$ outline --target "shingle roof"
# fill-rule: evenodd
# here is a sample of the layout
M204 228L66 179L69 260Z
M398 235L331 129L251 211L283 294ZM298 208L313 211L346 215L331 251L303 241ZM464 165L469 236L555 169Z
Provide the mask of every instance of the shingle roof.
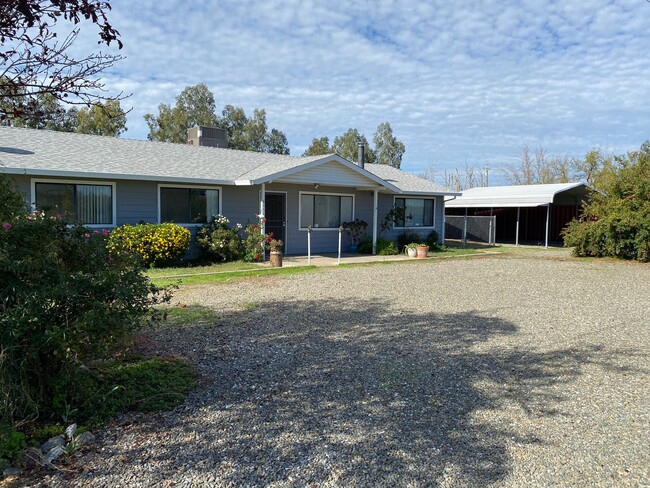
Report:
M428 180L384 164L366 164L365 169L391 184L399 188L403 193L414 193L452 195L461 195L445 187Z
M319 157L297 157L218 148L137 140L41 130L5 127L0 129L0 163L8 168L38 171L54 171L81 173L188 180L198 179L219 182L233 182L243 174L263 165L276 165L280 167L305 164Z
M257 181L291 169L299 170L304 166L317 161L335 158L343 164L356 168L354 164L336 155L299 157L217 148L50 131L8 127L0 127L0 167L9 172L37 175L79 176L127 179L144 179L164 181L212 183L217 184L233 184L237 181ZM367 172L357 169L368 178L384 180L387 188L410 193L455 194L449 190L436 184L385 165L368 164L364 166Z

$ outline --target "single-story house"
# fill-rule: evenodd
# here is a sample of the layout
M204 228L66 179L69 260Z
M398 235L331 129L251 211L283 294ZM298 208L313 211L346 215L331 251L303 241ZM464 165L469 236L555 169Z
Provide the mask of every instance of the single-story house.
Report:
M458 194L434 183L386 165L355 163L335 154L297 157L227 149L225 134L221 129L197 127L188 131L188 145L8 127L0 127L0 170L11 177L34 208L64 210L77 220L90 226L105 228L142 222L172 222L196 229L205 223L211 215L223 214L234 224L255 222L259 213L266 217L266 231L283 240L287 254L306 254L308 228L312 228L311 238L312 252L336 252L338 248L338 229L341 223L357 218L369 222L368 233L375 244L386 214L395 206L405 207L408 218L382 233L381 237L394 239L405 230L418 232L425 238L433 229L444 240L444 198Z
M514 242L518 244L523 241L544 243L547 247L550 241L561 241L561 232L571 220L580 215L583 200L586 201L591 190L585 183L576 182L572 183L523 185L483 187L473 188L463 191L461 196L446 201L446 215L475 217L496 216L496 240L500 242Z

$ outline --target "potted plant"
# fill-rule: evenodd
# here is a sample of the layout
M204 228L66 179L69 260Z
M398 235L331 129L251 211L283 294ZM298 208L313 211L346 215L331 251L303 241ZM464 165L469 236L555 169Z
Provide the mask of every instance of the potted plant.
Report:
M423 259L427 258L429 247L426 243L417 243L416 246L416 257L419 259Z
M368 223L360 219L356 219L350 222L345 222L341 225L345 230L347 235L350 242L350 246L349 251L352 254L356 254L357 250L357 247L361 242L365 236Z
M283 242L280 240L273 239L269 242L268 247L270 251L270 267L282 267L283 259L283 253L282 249L283 247Z
M415 258L417 254L417 249L416 249L419 244L417 243L410 243L404 246L405 252L410 258Z

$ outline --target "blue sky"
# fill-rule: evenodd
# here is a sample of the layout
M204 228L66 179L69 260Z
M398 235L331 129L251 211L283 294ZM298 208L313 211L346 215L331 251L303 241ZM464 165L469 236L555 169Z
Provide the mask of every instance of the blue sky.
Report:
M266 108L268 125L285 131L293 155L301 155L313 137L326 135L331 138L354 126L370 139L380 121L390 121L396 136L407 145L402 169L419 173L434 163L437 171L487 162L495 169L516 161L522 145L545 148L549 154L582 155L595 146L616 154L638 147L650 134L650 4L644 0L598 0L564 1L527 0L435 1L227 1L113 0L110 21L122 33L124 59L103 76L108 89L134 94L122 104L132 109L128 116L128 130L123 137L145 139L148 132L142 115L157 112L158 103L171 103L183 88L203 81L214 92L218 108L228 103L244 107L248 114L256 107ZM84 31L81 45L95 42L94 31Z

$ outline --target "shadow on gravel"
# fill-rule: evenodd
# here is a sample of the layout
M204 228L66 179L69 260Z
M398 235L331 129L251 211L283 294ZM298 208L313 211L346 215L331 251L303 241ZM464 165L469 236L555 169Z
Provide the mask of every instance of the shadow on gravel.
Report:
M379 300L330 303L299 301L274 303L222 316L215 326L187 327L170 332L169 348L177 338L196 341L195 365L212 380L204 390L195 395L189 408L142 426L153 434L175 428L190 434L191 441L132 449L129 457L141 463L162 462L169 477L178 469L202 474L225 485L305 484L326 482L338 486L437 484L449 479L475 487L503 481L510 469L509 447L515 444L542 444L544 440L520 434L526 430L513 425L513 418L539 418L562 415L562 385L574 382L588 363L615 369L612 352L594 348L535 352L535 348L511 350L485 343L499 337L518 333L515 324L470 313L447 315L390 312L390 305ZM83 475L86 480L105 474L100 471Z

